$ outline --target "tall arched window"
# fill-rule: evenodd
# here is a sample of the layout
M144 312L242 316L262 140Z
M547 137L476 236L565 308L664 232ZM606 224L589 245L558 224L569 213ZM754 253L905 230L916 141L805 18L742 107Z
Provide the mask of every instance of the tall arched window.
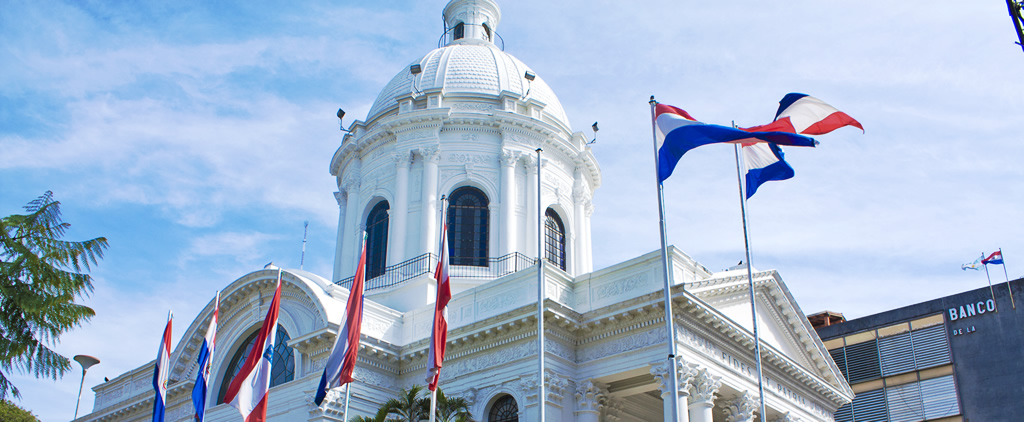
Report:
M381 275L385 272L389 218L389 205L387 201L381 201L372 209L367 218L366 228L367 234L367 254L365 272L365 278L370 279Z
M458 40L464 38L465 34L465 24L461 22L457 24L456 25L453 30L453 38L454 40Z
M563 223L556 212L552 209L548 208L545 213L545 257L551 263L557 266L564 271L566 269L565 246L565 231Z
M462 187L457 189L451 194L448 209L448 225L449 257L451 265L478 266L488 267L489 201L482 191L473 187Z
M514 398L510 395L505 395L497 400L492 406L488 414L488 422L518 422L518 407Z
M489 42L492 39L491 30L489 26L485 23L482 25L485 33L486 38Z
M287 346L287 342L290 338L285 329L278 324L275 340L270 385L272 387L294 380L294 368L293 349ZM248 357L254 345L259 334L259 330L255 330L236 351L225 371L218 396L217 403L224 403L224 398L226 391L232 380L238 373Z

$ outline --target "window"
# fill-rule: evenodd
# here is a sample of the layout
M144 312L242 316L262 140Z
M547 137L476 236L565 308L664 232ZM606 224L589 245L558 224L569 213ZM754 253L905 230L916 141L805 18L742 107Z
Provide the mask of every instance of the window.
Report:
M367 218L366 228L367 234L367 254L365 272L365 279L371 279L384 274L386 266L386 260L388 229L389 217L388 213L389 207L387 201L382 201L372 208Z
M489 42L491 39L491 30L487 24L486 23L482 25L485 33L486 38Z
M448 239L450 251L449 256L451 265L476 266L488 267L489 203L487 197L479 189L471 187L462 187L457 189L451 194L447 217L449 232Z
M275 340L270 385L272 387L294 380L294 367L293 350L287 346L287 342L290 338L285 329L278 324ZM231 360L223 377L217 403L224 403L224 396L231 381L238 373L248 357L254 345L260 330L256 330L247 338L237 350Z
M456 40L464 38L465 34L465 28L464 23L460 22L454 27L453 32L453 39Z
M515 399L509 395L505 395L497 400L492 406L490 411L488 414L488 422L518 422L518 408Z
M566 269L565 248L565 231L563 223L556 212L552 209L548 208L545 213L545 258L551 263L557 266L563 271Z

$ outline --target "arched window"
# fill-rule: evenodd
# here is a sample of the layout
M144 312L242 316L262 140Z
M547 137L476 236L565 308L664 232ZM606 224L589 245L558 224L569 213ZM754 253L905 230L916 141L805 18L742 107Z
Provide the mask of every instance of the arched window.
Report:
M489 26L485 23L482 25L485 33L486 38L489 42L492 38L491 37L491 30Z
M367 236L367 254L365 272L365 279L371 279L381 275L385 272L388 233L389 215L388 216L389 205L387 201L381 201L372 209L367 218L366 226Z
M293 349L287 346L287 342L290 338L285 329L278 324L275 340L270 385L272 387L294 380L294 368ZM248 357L254 345L259 334L259 330L256 330L245 340L235 353L225 371L218 396L217 403L224 403L224 398L226 391L232 380L238 373Z
M556 212L552 209L548 208L545 213L545 256L548 261L557 266L564 271L566 269L565 246L565 231L563 223Z
M518 422L518 407L514 398L510 395L505 395L497 400L492 406L488 414L488 422Z
M453 39L456 40L464 38L465 34L465 24L461 22L457 24L456 25L453 30Z
M448 209L448 225L449 257L451 265L478 266L488 266L489 203L487 198L482 191L473 187L462 187L457 189L451 194Z

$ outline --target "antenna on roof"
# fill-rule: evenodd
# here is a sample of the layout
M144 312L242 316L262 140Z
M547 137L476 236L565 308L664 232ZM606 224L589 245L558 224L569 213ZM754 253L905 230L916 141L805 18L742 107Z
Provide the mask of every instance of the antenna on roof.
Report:
M300 270L304 269L303 268L304 262L304 257L307 240L307 237L308 221L304 221L304 229L302 245L302 250L300 260Z
M1024 8L1024 1L1006 0L1009 13L1014 24L1015 29L1018 36L1018 42L1015 43L1024 49L1024 23L1024 19L1022 19L1022 8Z

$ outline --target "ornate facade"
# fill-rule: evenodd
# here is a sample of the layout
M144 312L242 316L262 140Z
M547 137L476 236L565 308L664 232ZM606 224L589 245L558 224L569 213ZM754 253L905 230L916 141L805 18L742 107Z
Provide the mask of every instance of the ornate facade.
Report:
M285 270L279 325L293 354L282 358L292 372L271 388L268 415L272 420L343 421L343 392L333 391L321 408L312 403L313 394L344 315L349 275L354 272L364 231L368 240L368 279L359 360L351 390L350 415L370 415L401 388L424 384L435 288L431 274L437 259L440 208L447 203L453 298L449 305L449 334L441 385L447 394L467 398L475 420L538 420L541 407L550 421L754 421L758 390L745 271L737 269L714 274L677 249L669 249L675 333L666 331L660 252L653 252L597 271L593 269L590 233L593 195L601 183L601 172L583 133L573 132L557 98L538 73L504 51L495 42L501 11L492 0L452 0L444 9L446 44L405 66L382 91L365 120L352 123L330 163L330 173L337 178L339 214L334 273L330 279L304 271ZM853 398L852 391L775 271L755 272L755 285L763 352L767 421L831 421L833 412ZM213 363L211 392L220 392L248 336L258 329L273 291L277 270L257 270L223 288L217 350ZM149 420L152 409L152 362L95 387L95 410L81 421ZM196 356L213 309L211 302L189 327L175 349L168 398L168 421L190 421ZM537 256L543 256L546 373L538 375ZM220 403L208 412L208 421L238 420L236 410ZM675 393L686 408L677 416L671 415L670 396ZM674 361L667 360L668 340L678 343L680 354ZM679 374L679 389L671 392L669 371ZM545 397L539 397L539 383L545 383Z

